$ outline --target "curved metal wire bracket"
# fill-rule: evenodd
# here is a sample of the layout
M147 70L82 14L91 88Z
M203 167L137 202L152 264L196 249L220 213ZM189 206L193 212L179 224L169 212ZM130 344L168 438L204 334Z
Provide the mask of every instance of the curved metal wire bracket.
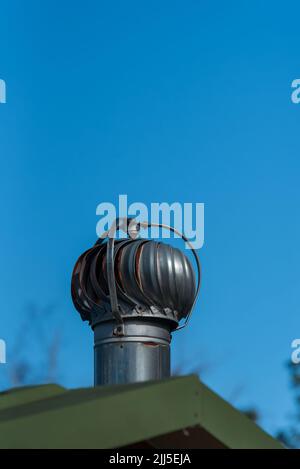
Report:
M129 232L129 225L132 223L133 219L125 218L117 218L108 231L101 236L104 237L108 237L107 248L107 277L109 294L112 313L116 321L117 325L114 331L114 335L119 336L124 336L124 323L118 302L116 288L114 264L114 249L115 235L117 231L121 229L128 234Z
M196 262L198 273L198 278L196 291L194 300L191 308L186 318L184 323L176 328L174 332L182 329L187 326L189 322L196 303L199 295L201 283L201 266L199 257L197 253L192 244L184 234L180 232L176 229L167 225L158 223L140 222L140 227L147 228L152 226L167 229L172 232L175 233L185 241L189 246L192 252Z
M198 273L198 278L197 287L194 300L191 308L186 318L184 323L176 328L175 331L182 329L188 325L197 300L198 299L201 283L201 266L199 257L191 242L187 239L185 235L174 228L164 224L147 222L138 222L133 218L117 218L108 231L101 236L102 240L108 237L107 248L107 277L109 294L112 313L116 321L117 325L114 331L114 335L119 336L124 336L124 323L118 302L116 287L114 264L114 249L115 235L120 229L127 233L130 237L135 238L140 230L141 227L148 228L152 226L167 229L182 238L189 246L192 252L196 262Z

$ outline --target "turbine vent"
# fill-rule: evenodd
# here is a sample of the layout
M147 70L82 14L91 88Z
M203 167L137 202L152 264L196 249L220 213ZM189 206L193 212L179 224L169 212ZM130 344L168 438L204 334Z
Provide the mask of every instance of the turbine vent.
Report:
M132 238L116 240L112 236L107 239L99 239L94 246L83 253L76 262L72 275L71 292L73 303L83 319L89 321L95 335L95 384L110 384L159 379L170 375L170 350L171 332L186 326L198 295L200 284L200 264L196 252L192 250L198 269L198 281L196 286L195 274L191 262L182 251L167 244L148 239ZM185 318L184 326L179 326L179 321Z

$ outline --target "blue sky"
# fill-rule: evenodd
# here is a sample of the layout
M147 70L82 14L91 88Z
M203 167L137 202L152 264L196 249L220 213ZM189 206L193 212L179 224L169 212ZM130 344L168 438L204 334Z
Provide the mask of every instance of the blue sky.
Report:
M291 103L291 81L300 77L299 42L299 4L292 2L283 5L278 2L139 1L31 2L1 1L0 10L0 77L7 83L7 104L0 104L0 143L1 263L0 272L1 292L0 337L6 339L8 351L18 332L26 303L33 302L39 305L55 304L58 313L55 320L63 335L60 359L61 383L67 386L92 385L92 332L80 320L71 303L69 289L72 267L79 254L95 241L96 207L102 201L116 202L119 194L128 194L128 202L205 202L205 245L200 252L203 270L203 286L200 300L189 328L173 338L173 365L184 364L187 371L202 362L208 365L203 378L206 383L236 406L256 405L261 411L263 427L272 432L285 423L292 406L284 362L290 357L290 342L300 335L299 304L300 255L299 250L300 105Z

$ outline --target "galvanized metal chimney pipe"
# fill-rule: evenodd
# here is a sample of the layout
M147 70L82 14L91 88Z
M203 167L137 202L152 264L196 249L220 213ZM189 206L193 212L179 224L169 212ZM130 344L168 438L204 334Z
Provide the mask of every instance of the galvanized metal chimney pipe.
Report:
M113 321L109 321L94 328L94 337L95 341L94 348L95 365L94 372L94 379L95 385L116 384L121 384L144 381L168 378L170 375L170 343L171 339L170 328L167 324L139 319L128 319L125 324L125 332L124 336L118 337L114 336L114 332L115 325Z
M197 254L193 251L198 269L198 284L196 289L194 272L189 260L181 251L166 244L151 240L126 238L118 241L114 239L115 231L121 227L118 219L113 232L104 233L108 236L108 241L104 243L104 237L98 240L94 246L81 255L75 265L72 277L71 290L73 302L83 320L88 320L94 332L94 356L95 366L94 379L95 385L103 385L122 384L168 378L170 374L170 351L171 333L186 325L198 295L200 286L200 264ZM184 326L179 326L179 320L185 318ZM130 221L126 220L126 231Z

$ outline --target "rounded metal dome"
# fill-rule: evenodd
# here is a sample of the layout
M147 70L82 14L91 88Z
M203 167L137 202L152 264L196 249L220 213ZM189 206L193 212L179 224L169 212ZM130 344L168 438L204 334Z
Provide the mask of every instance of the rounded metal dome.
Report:
M179 319L186 316L191 308L194 300L195 292L195 277L193 269L189 260L180 250L160 242L137 240L123 246L118 252L115 266L115 270L118 286L124 295L136 300L136 301L148 306L156 306L160 308L169 308L178 313Z
M126 304L131 307L155 307L161 310L168 309L174 312L178 321L189 314L194 302L196 290L195 275L191 263L182 251L164 243L151 240L126 238L115 242L114 257L114 269L117 297L122 311L122 304ZM110 304L109 291L107 277L106 243L97 242L94 247L82 254L75 265L72 277L72 298L76 308L84 319L90 320L91 311Z

